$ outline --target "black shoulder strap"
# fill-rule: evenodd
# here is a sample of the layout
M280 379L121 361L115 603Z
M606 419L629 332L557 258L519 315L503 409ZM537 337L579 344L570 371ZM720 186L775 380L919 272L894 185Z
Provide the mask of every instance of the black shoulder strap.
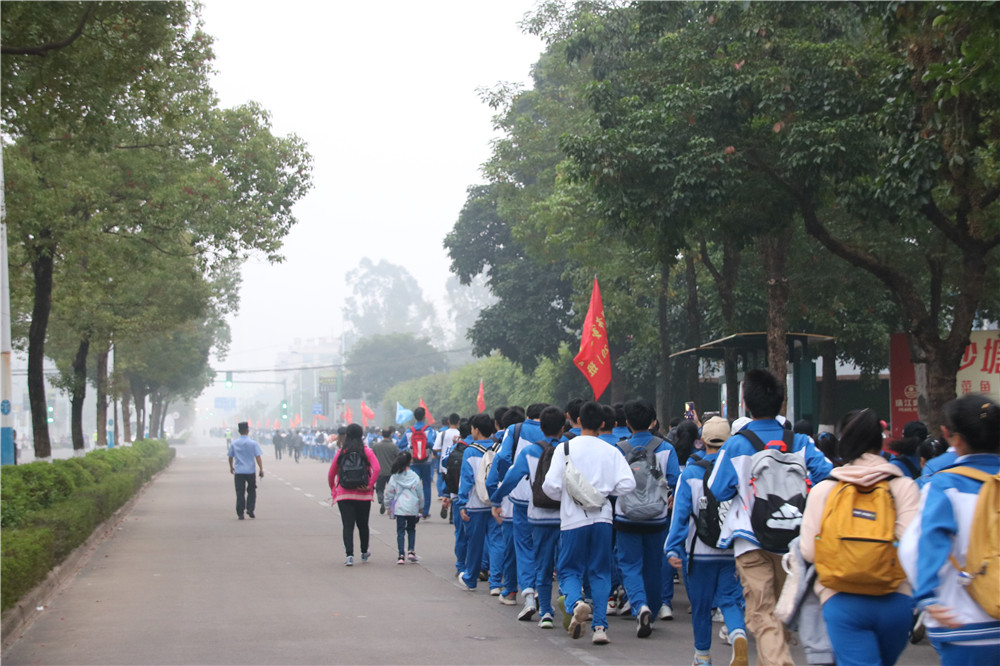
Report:
M475 442L473 442L473 443L469 445L484 454L485 454L487 449L479 444Z
M765 447L765 445L758 435L748 428L745 428L736 433L743 436L754 446L757 451L762 451Z
M563 444L564 446L564 454L566 458L569 458L569 449L568 445L570 440L566 439L568 440L564 440Z
M512 432L512 441L513 439L511 461L515 461L519 444L523 422L514 425L514 428Z
M911 474L912 478L916 478L920 476L921 471L917 465L907 458L902 456L898 456L894 459L902 463L908 470Z

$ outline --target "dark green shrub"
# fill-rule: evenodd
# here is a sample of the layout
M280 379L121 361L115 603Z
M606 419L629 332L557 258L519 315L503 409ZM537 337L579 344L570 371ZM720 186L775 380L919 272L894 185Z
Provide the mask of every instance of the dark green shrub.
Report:
M3 610L13 607L21 597L42 581L55 564L52 557L53 547L53 536L51 530L39 528L4 530L0 552L0 576L4 584L0 588L0 598Z
M52 557L55 562L60 562L89 537L98 523L95 519L95 508L90 504L81 500L80 496L74 495L67 501L44 510L32 513L28 519L30 526L50 530L53 538L52 547Z

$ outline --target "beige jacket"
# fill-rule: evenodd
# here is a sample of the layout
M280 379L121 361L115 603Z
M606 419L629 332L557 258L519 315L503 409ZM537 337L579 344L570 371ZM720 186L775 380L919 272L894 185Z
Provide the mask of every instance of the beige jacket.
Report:
M903 475L901 470L876 454L866 453L844 466L832 469L829 478L816 485L808 495L800 533L800 548L803 559L813 563L815 554L815 539L818 534L827 497L838 481L846 481L865 486L871 485L889 477L889 487L895 503L896 512L895 535L897 539L901 538L908 525L917 515L920 498L919 488L913 480ZM823 604L837 592L816 582L815 591ZM908 582L904 580L896 591L908 595L913 595Z

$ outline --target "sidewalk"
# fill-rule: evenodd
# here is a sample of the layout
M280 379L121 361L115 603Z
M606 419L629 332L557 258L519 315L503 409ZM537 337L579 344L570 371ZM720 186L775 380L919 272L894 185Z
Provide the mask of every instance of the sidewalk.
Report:
M179 445L177 459L143 494L116 534L99 545L77 575L49 601L34 623L3 652L3 664L578 664L690 664L693 647L683 588L678 586L674 622L658 623L650 639L636 640L633 621L610 618L611 646L591 646L589 636L572 642L562 630L543 631L533 622L516 622L517 606L503 606L483 588L471 594L455 586L451 526L435 513L417 527L418 564L396 565L395 524L373 509L372 561L345 568L339 513L329 505L326 465L313 461L274 461L272 448L265 446L265 476L258 490L257 519L236 520L233 487L222 442L203 446ZM907 649L900 664L937 664L933 650L926 644ZM728 663L730 649L716 640L712 648L718 663Z

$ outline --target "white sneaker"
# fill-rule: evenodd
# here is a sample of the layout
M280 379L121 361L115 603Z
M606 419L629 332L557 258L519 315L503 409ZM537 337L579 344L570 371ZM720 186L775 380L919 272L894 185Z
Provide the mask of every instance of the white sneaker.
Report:
M545 613L540 619L538 626L543 629L553 629L553 616L549 613Z
M712 618L713 623L720 623L724 622L724 617L722 611L718 608L713 609Z
M584 626L587 616L591 614L591 609L584 601L579 601L574 605L572 616L569 624L568 631L573 639L579 639L583 634L584 630Z
M500 595L499 602L504 605L516 605L516 592L512 592L507 595Z
M606 614L609 616L613 616L618 614L617 601L616 597L613 595L608 599Z
M729 634L727 626L724 623L719 632L718 636L722 642L728 645L732 645L732 642L729 638Z
M520 621L530 621L534 615L536 610L535 603L535 598L534 594L525 594L524 597L525 601L522 609L518 614L517 619Z
M489 592L490 596L500 596L501 592L501 588L491 588Z
M601 645L605 645L611 642L610 641L606 633L606 628L598 626L594 628L593 632L592 641L593 644Z
M662 620L666 621L673 620L673 614L672 609L670 605L663 603L660 608L657 617L658 620Z
M347 556L345 562L345 566L353 566L354 562L354 557L352 556Z
M646 638L650 636L652 631L651 623L652 619L652 614L650 609L645 604L641 608L637 617L637 638Z
M621 603L618 614L625 616L630 614L631 607L629 599L626 599Z

